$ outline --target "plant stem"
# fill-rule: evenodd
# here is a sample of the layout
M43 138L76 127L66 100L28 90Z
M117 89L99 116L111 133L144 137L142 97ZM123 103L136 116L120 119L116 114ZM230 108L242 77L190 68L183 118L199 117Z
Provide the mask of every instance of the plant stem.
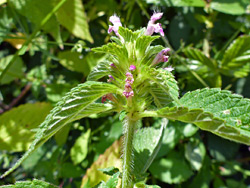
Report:
M133 162L134 158L133 153L133 140L136 128L136 120L133 120L128 114L127 116L123 122L124 135L123 146L123 156L122 177L122 188L131 188L133 187L132 180L132 176L131 176L133 168Z

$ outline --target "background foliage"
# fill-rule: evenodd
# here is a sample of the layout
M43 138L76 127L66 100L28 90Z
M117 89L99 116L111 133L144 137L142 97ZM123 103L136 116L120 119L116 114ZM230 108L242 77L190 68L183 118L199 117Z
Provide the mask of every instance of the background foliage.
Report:
M104 60L105 56L92 53L90 49L108 42L111 36L107 35L108 23L108 18L114 13L120 16L122 23L131 29L138 29L147 24L149 16L156 10L162 11L164 15L161 21L167 37L158 39L156 43L172 48L169 64L176 68L174 74L183 95L188 91L206 87L220 87L250 98L250 8L248 0L218 0L206 1L202 0L184 1L165 0L161 1L153 0L118 1L112 0L103 1L99 0L82 1L78 0L24 0L1 0L0 11L0 81L1 85L0 96L0 158L1 174L9 168L21 156L33 139L37 127L44 119L56 102L60 101L63 95L78 83L83 83L95 65ZM36 151L13 173L0 181L0 185L13 184L17 181L30 180L24 184L30 185L53 186L40 180L48 182L61 187L92 187L102 180L106 181L109 177L97 169L113 166L120 167L120 151L122 128L118 115L107 113L100 115L96 114L71 123L62 129L51 139ZM164 133L163 143L155 160L149 169L148 184L156 184L162 187L243 187L248 187L250 182L249 155L249 147L220 138L209 133L200 131L194 125L170 121ZM156 136L161 123L158 118L144 118L140 125L144 127L152 127L137 135L136 140L146 139L145 135L149 132L155 131ZM20 182L12 187L18 186Z

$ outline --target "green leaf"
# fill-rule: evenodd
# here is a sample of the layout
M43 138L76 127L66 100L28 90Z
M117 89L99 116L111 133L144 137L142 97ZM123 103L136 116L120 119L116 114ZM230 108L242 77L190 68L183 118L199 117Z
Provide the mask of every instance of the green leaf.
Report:
M109 73L110 75L110 66L108 61L105 61L98 64L98 65L94 67L94 69L89 73L91 74L89 74L87 79L91 81L95 81L103 77L108 75Z
M16 185L8 185L0 186L0 188L30 188L34 187L39 188L58 188L58 186L56 186L41 180L33 179L35 180L29 181L18 181L14 184Z
M16 152L26 151L32 142L34 138L35 132L31 129L37 129L40 123L42 123L52 107L49 103L38 103L31 104L27 103L23 105L18 106L17 108L13 108L0 116L0 149L9 151Z
M134 186L134 188L161 188L159 186L155 185L147 185L143 182L138 182L140 183L136 183Z
M83 74L87 75L89 71L89 67L82 59L82 54L81 54L77 52L67 51L62 51L64 52L59 52L58 57L60 60L59 62L66 68L72 71L80 72L81 73L85 73Z
M134 154L135 158L134 165L134 171L135 175L139 177L146 173L147 170L153 161L157 154L161 146L165 128L168 122L165 118L162 121L161 129L158 130L153 128L154 127L140 129L136 134L134 140L133 144L134 148Z
M205 7L205 1L201 0L166 0L164 1L167 6L171 6L180 7L184 6L199 7Z
M195 60L200 62L204 65L205 65L211 69L211 70L215 71L217 67L216 68L216 64L215 61L210 58L209 58L199 50L195 48L187 47L189 48L185 48L183 52L184 52L184 53L187 57L188 58L192 60Z
M106 183L104 182L103 182L96 188L116 188L118 183L120 172L118 172L114 174Z
M80 163L86 158L88 151L88 142L90 135L91 130L89 128L86 133L84 133L78 138L73 146L70 151L70 155L72 160L75 165Z
M34 0L36 1L30 0L22 0L24 1L18 0L8 0L8 4L13 7L22 15L28 18L32 23L37 24L39 25L46 16L51 12L54 7L53 1L49 0ZM55 15L53 15L49 21L44 25L43 29L47 32L49 32L58 43L62 43L61 37L60 35L59 24L57 20Z
M134 31L134 32L131 30L127 28L121 27L119 27L118 32L124 40L124 41L130 43L128 42L132 42L133 43L139 36L143 34L145 30L144 28L140 30Z
M21 58L19 56L10 67L1 80L1 84L7 84L14 80L14 79L19 78L20 78L24 77L23 68L23 62ZM10 62L10 61L13 57L13 55L10 55L6 57L0 59L0 74L1 76L2 72Z
M209 131L224 138L226 138L238 142L250 145L250 132L249 128L250 118L249 114L250 100L242 98L242 96L237 95L225 90L221 90L216 88L212 89L205 88L205 89L195 91L186 93L180 100L181 105L176 107L168 108L170 107L163 108L157 111L157 113L159 116L195 124L202 129Z
M189 166L185 161L181 153L173 152L172 152L166 157L168 158L163 158L157 161L153 162L150 168L149 169L153 176L162 181L166 183L172 184L175 183L175 184L180 183L188 179L193 173Z
M103 173L111 176L120 171L119 170L119 169L115 167L109 167L107 168L101 169L97 169L102 172L103 172Z
M232 0L213 0L212 2L211 0L210 6L211 8L220 12L226 13L227 14L238 15L245 14L247 10L247 6L249 5L249 1L247 0L236 0L238 1Z
M62 99L50 113L46 118L44 122L41 124L33 142L29 148L29 149L17 163L2 176L3 177L7 175L17 168L35 149L41 145L48 139L67 124L77 119L77 116L82 113L85 114L89 114L87 107L99 98L104 95L108 93L117 93L118 91L116 86L109 84L89 81L83 84L79 84L78 86L74 88L64 97ZM78 116L82 118L82 115ZM93 112L93 109L90 111Z
M137 50L136 54L137 58L139 57L143 57L146 51L146 50L154 40L158 39L161 36L153 36L143 35L136 40L136 44L135 49Z
M222 72L227 75L231 76L242 77L247 76L247 75L250 71L250 36L244 35L240 37L239 37L231 43L231 44L226 50L222 60Z
M199 171L202 166L203 161L205 157L206 151L204 144L198 140L194 140L194 141L189 142L186 144L185 145L185 155L186 159L190 162L192 169Z
M99 182L103 180L103 181L107 181L110 177L111 176L106 175L97 169L104 168L105 168L113 166L118 168L121 169L121 161L120 157L121 147L121 139L120 141L116 141L101 155L99 157L91 166L87 171L84 177L83 176L81 187L83 187L87 184L89 184L89 187L93 187Z
M150 79L160 87L163 91L164 92L168 94L172 99L173 100L177 103L179 103L178 100L179 102L178 96L179 98L179 89L176 80L175 80L173 75L168 71L163 69L159 69L151 68L149 71L148 78Z
M89 27L87 21L87 17L85 14L84 8L81 0L67 0L64 4L58 11L56 14L56 16L60 24L62 25L75 36L85 40L87 40L92 43L93 43L93 40L91 36L89 31Z

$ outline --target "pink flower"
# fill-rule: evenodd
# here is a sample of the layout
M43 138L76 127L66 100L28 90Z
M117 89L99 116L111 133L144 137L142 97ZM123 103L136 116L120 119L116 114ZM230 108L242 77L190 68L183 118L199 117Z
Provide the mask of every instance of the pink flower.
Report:
M157 64L161 62L167 62L169 57L170 56L166 56L167 54L170 50L170 48L166 48L164 49L160 52L157 54L152 63L153 65Z
M162 27L160 23L155 24L155 22L160 19L161 19L162 15L164 14L159 12L158 13L154 13L151 17L149 23L148 21L147 29L145 33L145 35L151 35L155 32L156 33L160 33L160 35L164 36L164 33Z
M126 75L127 78L126 78L125 82L128 83L133 84L134 80L133 75L129 72L127 72Z
M120 18L118 16L114 15L110 17L109 20L113 25L114 26L109 25L108 33L111 33L113 30L117 36L120 37L119 33L118 32L119 27L122 26L121 21L120 23Z
M162 69L166 70L170 72L174 70L175 69L171 66L168 67L166 67Z
M136 66L134 65L130 65L129 69L130 71L134 71L136 68Z
M113 63L111 63L110 66L116 68L115 64Z
M109 79L108 78L107 82L110 82L115 79L113 77L112 75L108 75Z
M130 92L123 92L123 95L127 98L134 96L134 92L132 91Z

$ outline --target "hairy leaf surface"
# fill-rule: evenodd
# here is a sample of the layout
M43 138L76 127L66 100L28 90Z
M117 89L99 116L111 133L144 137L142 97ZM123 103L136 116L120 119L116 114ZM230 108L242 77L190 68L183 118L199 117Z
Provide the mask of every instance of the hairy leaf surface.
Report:
M34 187L41 188L57 188L59 187L52 184L48 183L47 182L35 179L31 181L18 181L14 184L16 185L8 185L0 186L0 188L30 188Z
M25 159L38 147L41 145L48 139L52 136L59 130L67 124L75 120L77 116L87 109L87 107L99 98L104 95L108 93L117 93L117 87L113 85L104 83L96 82L92 82L90 81L83 84L80 84L76 87L71 90L56 106L50 113L46 118L44 122L40 125L39 129L36 134L34 142L31 145L29 149L19 161L10 169L1 177L3 177L7 175L17 168L22 162ZM88 113L86 112L86 114L90 114ZM83 116L78 116L81 117Z
M186 93L180 100L181 105L176 106L171 108L167 107L159 110L157 112L159 116L181 121L193 123L202 129L209 131L213 133L222 137L249 145L250 145L250 100L242 98L242 96L237 95L225 90L221 90L216 88L210 89L204 89Z

